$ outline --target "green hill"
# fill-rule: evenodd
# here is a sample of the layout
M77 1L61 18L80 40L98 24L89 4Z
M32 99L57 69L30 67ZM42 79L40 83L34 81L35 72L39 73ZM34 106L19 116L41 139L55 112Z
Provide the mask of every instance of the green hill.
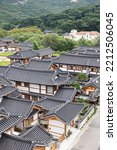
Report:
M56 13L61 12L67 9L69 9L80 6L96 4L99 4L99 0L0 0L0 23L1 25L3 21L8 21L12 18L15 18L20 19L36 17L49 14L52 13Z

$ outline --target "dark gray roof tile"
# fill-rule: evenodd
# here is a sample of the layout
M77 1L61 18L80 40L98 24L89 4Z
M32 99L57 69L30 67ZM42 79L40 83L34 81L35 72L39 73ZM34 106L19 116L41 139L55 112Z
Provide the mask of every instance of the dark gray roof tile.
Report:
M95 86L96 88L100 88L100 76L98 76L93 78L82 87L85 87L91 85Z
M50 48L43 48L45 49L35 50L35 52L41 56L41 57L55 53L54 52L54 50Z
M74 96L75 98L76 93L76 89L71 87L59 87L59 88L56 93L53 97L55 100L57 99L61 101L73 101Z
M75 65L88 66L95 67L99 67L100 65L100 58L88 57L90 56L86 57L88 56L82 56L67 54L62 54L61 56L54 60L54 63L57 64Z
M38 56L38 54L34 52L35 51L28 49L30 50L25 50L14 53L14 54L9 56L10 59L21 59L30 58Z
M54 75L54 72L52 71L42 71L32 70L34 71L27 69L15 67L11 66L13 67L10 67L6 74L6 76L9 80L18 81L37 84L53 85L54 85L54 83L52 79Z
M53 110L51 109L57 108L66 102L64 101L52 99L51 97L49 98L50 97L47 98L36 103L36 105L40 106L44 109L49 110Z
M5 85L9 86L13 84L6 78L2 75L0 75L0 85L4 85L7 86Z
M29 63L26 67L27 69L36 70L49 70L50 66L51 68L52 62L51 60L41 60L31 59Z
M60 106L59 108L55 109L52 110L47 113L45 117L46 118L50 116L55 115L61 119L63 121L68 124L83 110L84 106L83 104L78 104L71 102L67 102L69 103L66 103Z
M46 145L50 142L51 142L53 137L52 136L52 135L47 132L43 127L40 126L42 125L36 125L32 127L23 132L23 134L21 134L21 137L26 139L28 140L35 141L33 142L41 145Z
M16 115L25 117L29 117L28 116L32 110L33 105L34 107L34 102L27 100L16 98L7 97L3 97L2 102L0 104L0 108L3 107L4 107L5 110L11 115Z
M15 91L17 89L15 87L11 86L2 86L0 89L0 97L6 96L11 93Z
M8 68L8 66L0 66L0 74L4 74L7 70Z
M22 117L14 116L9 116L7 117L6 117L1 120L0 121L0 134L4 132L15 125L19 122L22 121ZM1 147L1 143L0 145Z
M16 88L16 90L10 93L10 97L12 97L16 98L21 96L21 94Z
M61 76L57 76L57 72L55 71L49 71L45 70L47 71L41 70L33 70L22 68L15 67L11 66L7 71L5 76L10 80L13 81L17 81L31 83L36 84L51 85L56 85L69 84L68 82L70 81L71 84L72 78L73 77L65 76L67 77L63 76L65 77Z
M5 107L1 107L0 110L0 116L8 116L9 115L8 112L3 108Z
M25 140L19 137L11 136L6 134L2 134L2 137L0 139L0 150L32 150L34 146L33 145L31 141Z

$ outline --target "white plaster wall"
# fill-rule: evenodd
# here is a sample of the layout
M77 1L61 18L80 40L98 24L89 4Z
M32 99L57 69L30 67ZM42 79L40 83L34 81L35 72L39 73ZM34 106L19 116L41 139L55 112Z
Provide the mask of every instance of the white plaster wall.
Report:
M56 136L56 135L59 136L61 134L62 135L64 133L64 124L62 122L59 121L56 121L56 120L49 120L49 132L54 132L54 133L51 133ZM58 133L58 134L57 134Z

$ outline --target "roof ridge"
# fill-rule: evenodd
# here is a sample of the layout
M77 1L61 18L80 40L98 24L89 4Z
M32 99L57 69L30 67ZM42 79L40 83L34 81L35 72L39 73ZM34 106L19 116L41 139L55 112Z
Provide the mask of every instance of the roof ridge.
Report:
M67 101L62 101L58 99L56 99L52 97L52 98L47 96L46 98L47 98L50 100L57 102L56 101L62 102L66 102ZM44 99L46 100L48 99Z
M39 127L40 128L46 133L50 136L53 137L50 133L45 130L38 122L37 124L31 127L29 128L31 129L27 129L29 130L20 136L23 137L33 130L34 128ZM25 131L26 131L26 130L25 129Z
M15 136L4 133L2 134L5 136L11 138L15 140L21 141L24 142L22 141L27 142L28 142L32 143L33 142L27 139L22 138L19 136Z
M25 102L33 104L36 103L34 101L30 101L26 99L18 98L12 97L4 96L5 99L18 101L21 102L19 101L24 102Z
M6 77L2 74L0 74L0 77L2 77L6 80L12 85L12 83L6 78L8 77Z
M58 111L68 103L68 102L63 103L65 104L60 104L61 106L53 112L55 113L55 115L57 111Z
M38 72L49 73L54 73L54 71L50 70L32 70L28 68L28 69L14 66L10 66L9 70L11 68L21 70L34 72Z
M76 54L78 55L72 54L68 53L70 54L66 53L66 54L62 54L57 58L60 58L62 56L68 56L77 57L81 57L92 58L96 58L98 57L93 57L89 55L88 56L86 55L80 55ZM100 60L100 57L99 58ZM56 59L55 58L55 60L56 60Z

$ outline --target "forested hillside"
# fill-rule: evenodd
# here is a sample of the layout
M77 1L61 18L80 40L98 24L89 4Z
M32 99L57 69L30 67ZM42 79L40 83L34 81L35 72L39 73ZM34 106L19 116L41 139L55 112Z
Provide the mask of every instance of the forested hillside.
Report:
M100 29L100 7L101 6L97 5L90 6L80 7L73 9L69 9L64 11L60 13L55 13L47 15L43 15L38 17L31 17L24 19L20 20L16 18L14 18L10 19L7 23L3 23L2 26L3 29L7 29L8 30L17 27L21 27L36 26L40 28L41 28L42 31L49 29L49 30L53 30L54 32L61 33L69 32L73 29L77 29L79 31L83 30L86 31L99 31Z
M12 18L22 19L27 18L36 17L44 15L47 15L51 13L56 13L61 12L67 9L70 9L75 7L84 6L89 4L90 5L95 4L99 4L99 0L76 0L76 2L72 2L75 0L0 0L0 22L2 25L2 21L7 21L11 19Z

